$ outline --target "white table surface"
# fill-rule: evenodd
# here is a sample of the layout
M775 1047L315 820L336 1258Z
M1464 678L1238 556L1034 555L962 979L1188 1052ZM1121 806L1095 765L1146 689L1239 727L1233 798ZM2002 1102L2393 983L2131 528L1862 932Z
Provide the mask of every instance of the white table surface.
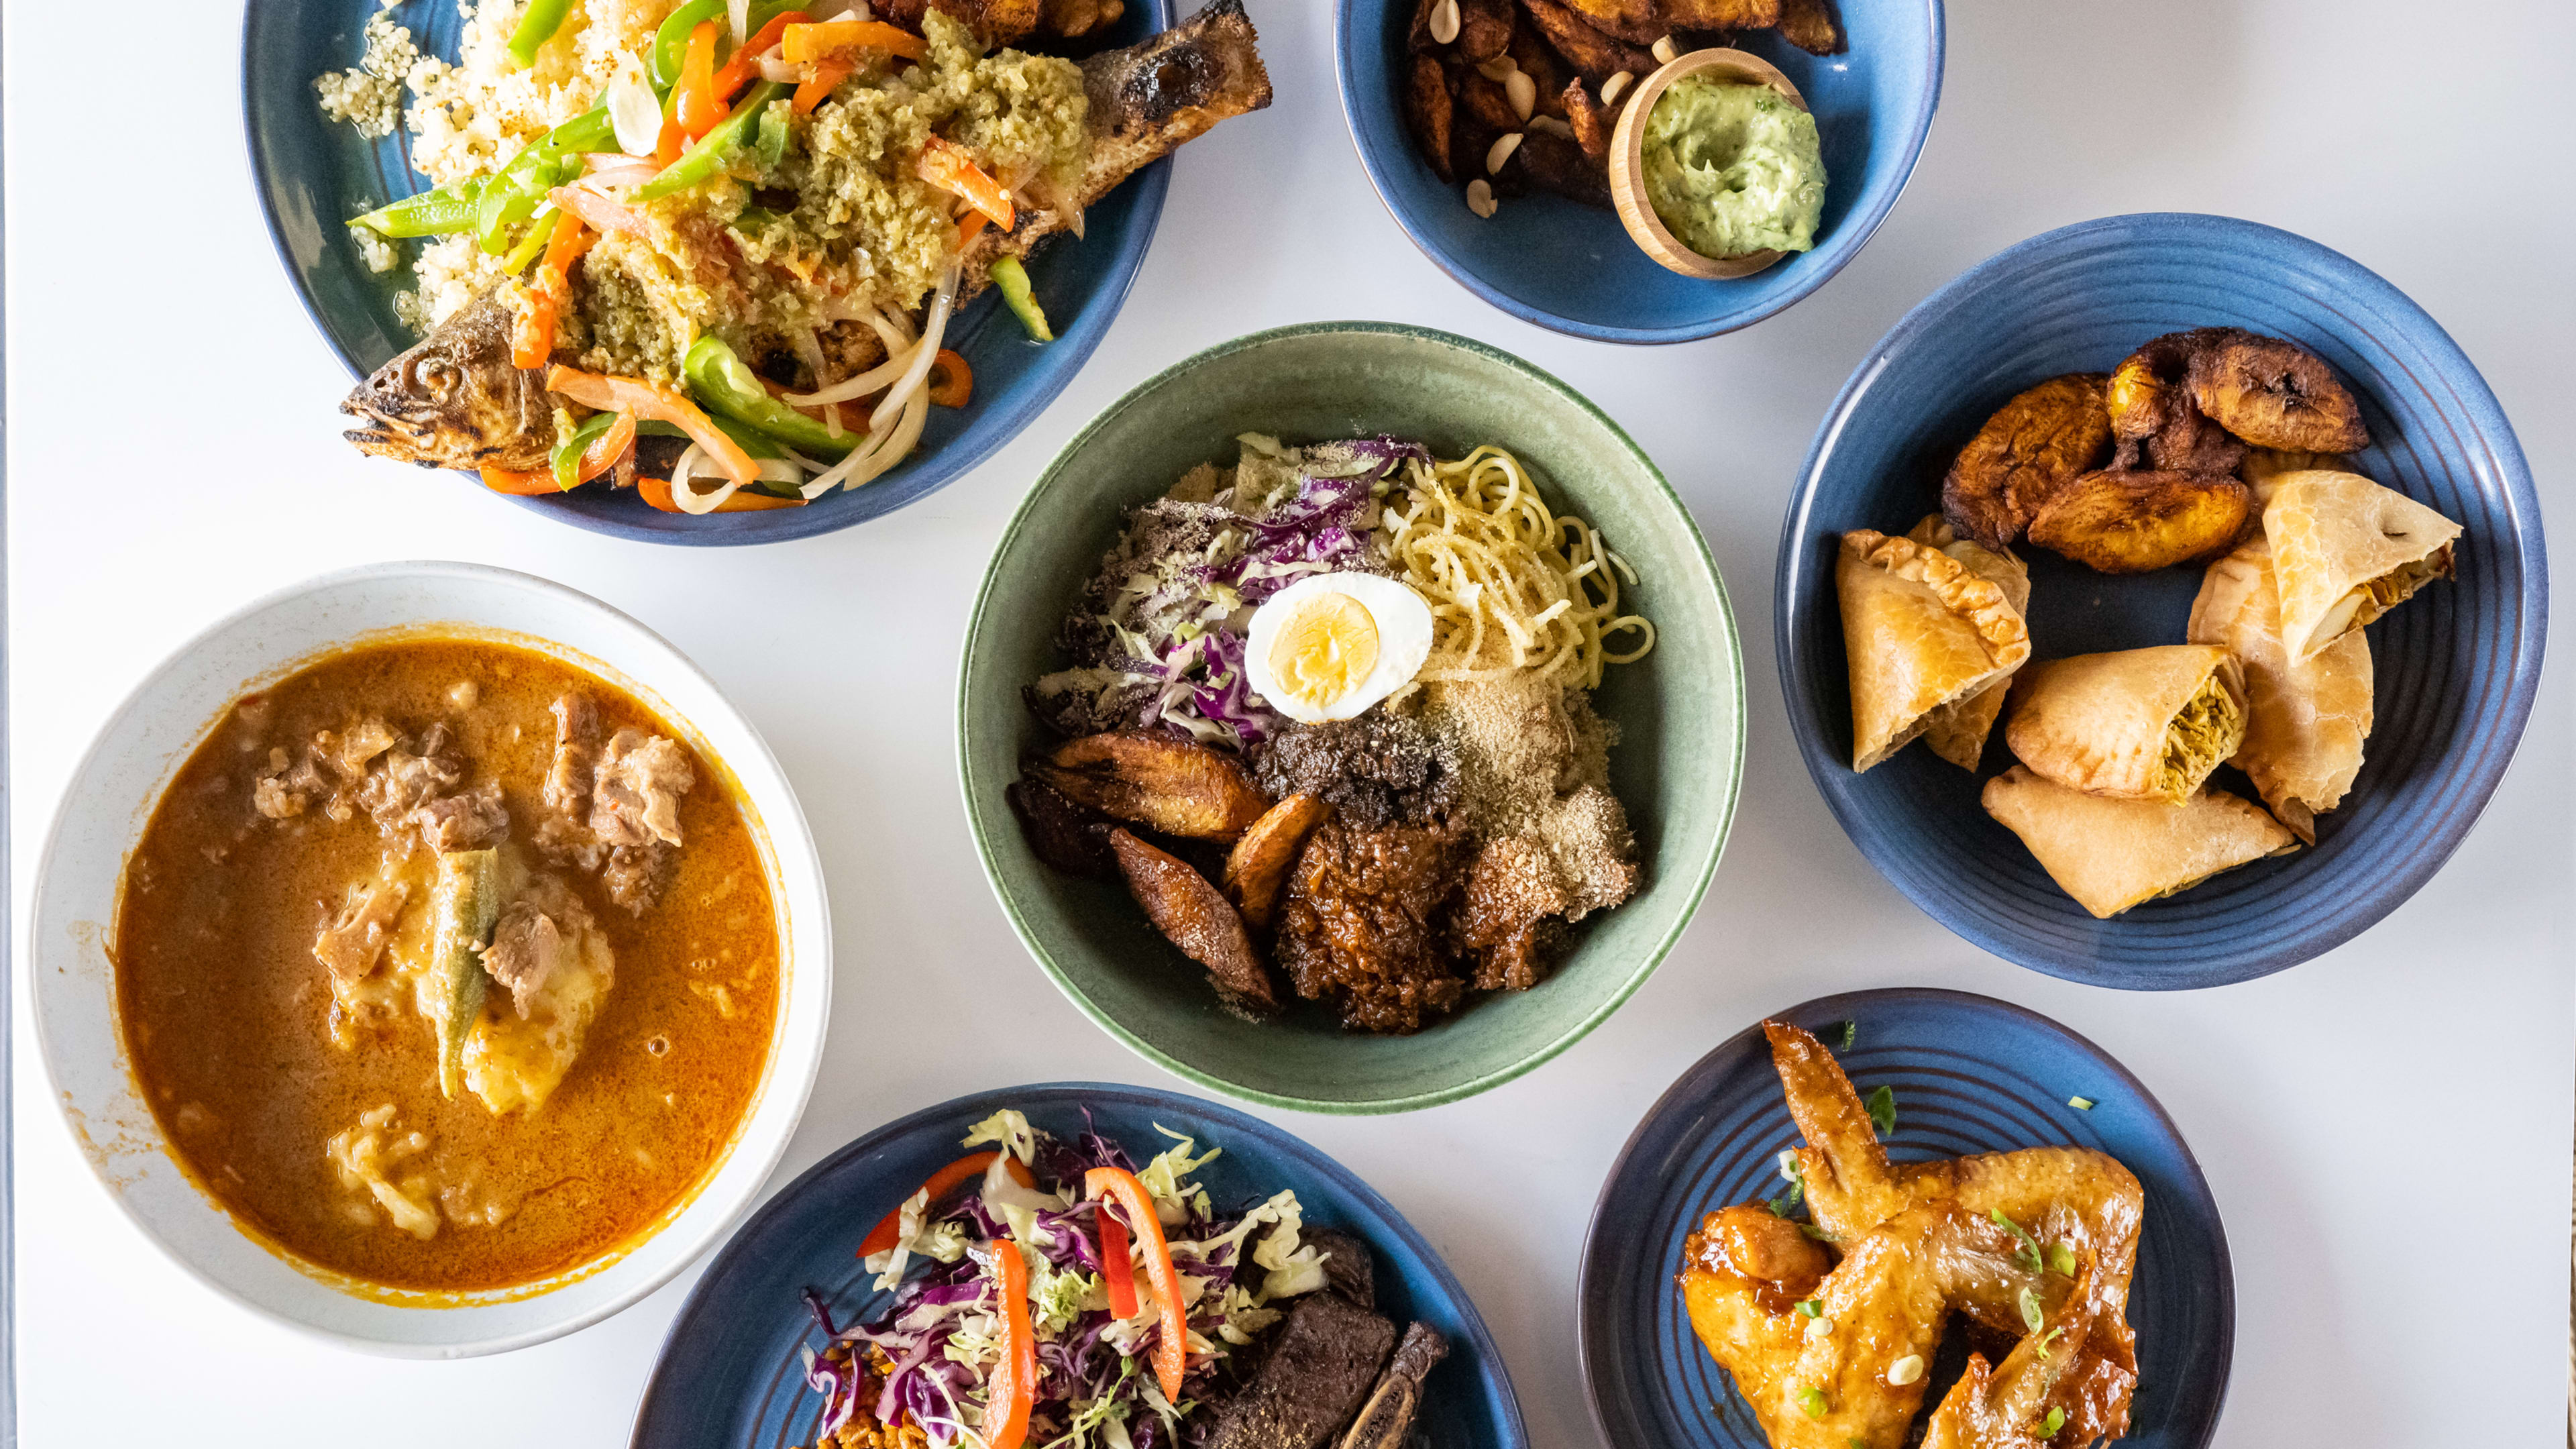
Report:
M2452 331L2498 392L2564 529L2576 456L2569 237L2576 234L2576 9L2559 0L2159 0L1956 0L1943 107L1909 192L1866 252L1816 297L1747 333L1671 349L1601 347L1525 327L1471 298L1416 253L1379 206L1350 147L1334 86L1325 0L1251 0L1280 100L1182 152L1160 234L1117 326L1071 388L1012 445L929 501L855 531L756 551L647 548L550 525L450 478L360 458L337 437L345 375L306 322L267 243L244 164L236 88L241 6L140 0L106 28L92 5L11 5L5 34L12 889L23 914L43 830L78 751L133 681L211 618L272 587L363 560L445 556L517 567L590 591L672 637L741 703L796 780L831 876L840 978L827 1061L778 1183L874 1124L956 1094L1021 1081L1094 1078L1178 1086L1088 1025L1028 961L979 874L952 765L954 652L984 559L1022 488L1081 424L1132 384L1193 351L1257 328L1321 318L1387 318L1461 331L1526 356L1591 395L1661 461L1707 533L1740 613L1751 715L1742 807L1716 883L1681 945L1627 1008L1559 1060L1479 1099L1392 1120L1269 1113L1380 1187L1449 1258L1500 1339L1537 1445L1596 1443L1575 1369L1574 1274L1598 1182L1642 1110L1703 1050L1767 1012L1825 992L1902 983L1981 991L2046 1012L2114 1052L2160 1095L2205 1167L2233 1243L2239 1319L2222 1444L2541 1445L2560 1432L2571 1129L2571 670L2558 661L2506 786L2449 867L2376 930L2329 956L2261 982L2193 994L2117 994L2026 973L1955 939L1874 875L1821 806L1787 732L1770 645L1771 576L1783 503L1816 421L1856 359L1904 310L1962 268L2036 231L2103 214L2164 208L2234 213L2309 234L2388 276ZM27 1444L606 1445L622 1443L660 1339L694 1272L600 1327L506 1357L444 1365L382 1361L319 1346L244 1313L172 1268L109 1205L54 1111L21 1012L15 1043L18 1382Z

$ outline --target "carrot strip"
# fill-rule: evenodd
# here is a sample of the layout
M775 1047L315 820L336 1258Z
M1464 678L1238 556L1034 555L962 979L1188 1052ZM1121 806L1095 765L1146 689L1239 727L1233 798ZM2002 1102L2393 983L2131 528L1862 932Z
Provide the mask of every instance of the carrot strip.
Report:
M781 498L744 489L739 489L711 511L717 513L763 511L805 506L806 500ZM674 500L671 480L648 476L638 476L637 491L647 504L659 511L676 514L685 513Z
M1015 209L1006 190L980 167L965 149L935 136L928 137L916 166L917 174L925 181L959 195L994 224L1007 232L1015 223Z
M727 108L715 93L713 81L715 39L719 28L713 20L701 22L692 30L674 91L674 116L691 141L701 138L726 117Z
M557 365L547 370L546 389L598 411L629 413L640 420L660 420L679 427L712 458L726 476L737 483L748 484L759 478L759 465L694 403L672 388L638 379L597 374Z
M763 53L780 43L784 29L791 23L809 23L812 17L802 10L791 10L774 17L734 51L725 64L714 72L712 83L715 95L721 100L729 101L760 72L759 59Z
M858 68L856 61L846 57L837 57L816 62L811 76L797 87L791 103L793 114L808 115Z
M481 479L491 491L514 496L540 496L557 494L561 489L550 468L526 471L513 470L486 463L479 468Z
M585 449L576 472L576 485L590 481L609 471L634 445L637 434L637 422L631 415L620 414L607 431Z
M916 62L926 57L926 46L922 38L889 23L873 21L837 21L833 22L794 24L786 27L781 38L782 58L791 63L816 62L836 52L861 48L883 50Z
M964 358L953 350L941 349L936 355L930 370L927 397L932 404L950 408L964 408L972 397L973 377L971 368Z

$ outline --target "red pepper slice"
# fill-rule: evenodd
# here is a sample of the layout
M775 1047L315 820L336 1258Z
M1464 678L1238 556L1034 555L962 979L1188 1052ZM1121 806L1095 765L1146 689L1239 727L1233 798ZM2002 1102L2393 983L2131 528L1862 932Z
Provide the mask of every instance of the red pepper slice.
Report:
M964 1156L934 1172L918 1191L927 1194L928 1203L935 1205L947 1194L965 1182L983 1175L999 1153L993 1149ZM901 1204L873 1227L855 1254L861 1259L894 1249L900 1240ZM1034 1179L1028 1168L1014 1156L1007 1167L1008 1174L1023 1187L1034 1188Z
M712 81L714 92L720 100L729 101L760 74L759 59L764 52L779 44L785 27L791 23L808 23L813 18L802 10L790 10L773 18L733 52L730 58L714 72Z
M995 1244L995 1265L1003 1340L1001 1359L988 1381L983 1436L988 1449L1020 1449L1028 1429L1038 1374L1028 1299L1028 1270L1017 1243L1005 1238Z
M692 29L674 93L674 115L682 129L694 142L726 118L727 110L714 89L714 48L718 28L714 21L705 21Z
M1097 1221L1104 1280L1110 1311L1114 1317L1122 1320L1135 1316L1139 1308L1130 1253L1130 1238L1122 1223L1110 1212L1108 1205L1104 1204L1097 1209Z
M1180 1282L1150 1195L1132 1172L1114 1166L1089 1169L1085 1176L1085 1197L1114 1199L1123 1210L1141 1248L1159 1316L1153 1362L1156 1378L1167 1402L1180 1402L1187 1350L1187 1322Z

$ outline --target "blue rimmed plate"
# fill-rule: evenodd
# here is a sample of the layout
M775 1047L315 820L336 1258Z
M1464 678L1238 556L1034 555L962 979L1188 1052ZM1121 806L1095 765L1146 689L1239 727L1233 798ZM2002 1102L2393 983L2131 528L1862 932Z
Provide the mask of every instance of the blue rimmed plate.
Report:
M1158 1124L1223 1154L1194 1175L1220 1207L1258 1201L1285 1187L1296 1191L1307 1222L1351 1232L1373 1249L1379 1311L1398 1322L1424 1320L1449 1337L1451 1355L1427 1378L1419 1429L1432 1449L1524 1449L1527 1439L1503 1360L1468 1295L1430 1245L1383 1197L1329 1157L1289 1132L1215 1104L1176 1093L1098 1083L1055 1083L978 1093L920 1111L862 1136L812 1168L766 1203L720 1252L681 1308L648 1383L630 1442L638 1449L779 1449L813 1443L823 1401L805 1385L800 1350L824 1345L798 1295L810 1285L828 1299L838 1324L866 1316L876 1304L853 1252L870 1227L955 1156L967 1128L1004 1107L1018 1108L1040 1128L1069 1138L1090 1123L1141 1159L1169 1144Z
M1666 270L1636 246L1614 212L1540 194L1505 199L1493 218L1477 218L1464 203L1465 176L1444 183L1424 160L1406 125L1401 97L1414 0L1337 0L1334 36L1340 93L1355 148L1388 212L1425 255L1469 291L1517 318L1570 335L1614 343L1670 343L1700 339L1747 327L1792 305L1824 284L1864 247L1901 195L1927 138L1941 89L1946 39L1942 0L1835 0L1850 43L1842 55L1814 57L1763 31L1742 36L1737 44L1778 66L1799 89L1818 121L1829 192L1815 247L1748 278L1720 281L1691 279Z
M2505 773L2533 704L2543 659L2548 583L2537 496L2513 431L2474 366L2432 319L2385 280L2323 245L2253 222L2205 215L2145 214L2089 221L2019 243L1953 280L1911 311L1859 365L1821 426L1785 519L1776 575L1775 641L1789 716L1812 776L1846 832L1873 865L1928 913L1977 946L2044 973L2124 989L2196 988L2250 979L2300 963L2357 935L2414 894L2463 840ZM2361 771L2340 809L2319 817L2317 847L2258 862L2104 922L2087 915L1979 805L1980 782L2010 763L1998 728L1975 776L1913 746L1864 775L1852 771L1847 667L1833 580L1837 537L1856 527L1901 534L1938 506L1939 483L1957 451L2012 394L2058 373L2109 370L2153 335L2226 324L2293 339L2321 354L2358 395L2374 444L2352 466L2463 524L2455 580L2431 586L2368 631L2376 668L2375 724ZM2029 548L2034 658L2180 642L2202 571L2188 567L2124 579L2101 575ZM2254 799L2250 784L2222 770L2219 786Z
M1931 989L1888 989L1824 997L1775 1014L1835 1042L1840 1022L1854 1023L1854 1045L1835 1054L1859 1090L1893 1087L1898 1114L1889 1154L1901 1163L2044 1145L2073 1145L2105 1151L2129 1167L2146 1189L2143 1229L2127 1315L2137 1339L2138 1385L2123 1449L2199 1449L2212 1438L2230 1373L2234 1320L2233 1274L2221 1218L2190 1150L2146 1087L2092 1043L2036 1013L1982 996ZM1719 1046L1678 1079L1640 1122L1605 1181L1585 1246L1578 1291L1582 1366L1595 1421L1612 1449L1768 1449L1763 1435L1728 1375L1695 1340L1677 1288L1684 1238L1710 1210L1777 1194L1776 1154L1802 1140L1789 1116L1768 1045L1757 1022ZM1933 1366L1926 1404L1937 1403L1964 1358L1957 1345ZM2068 1105L2078 1095L2095 1104L2087 1111Z
M965 409L932 408L921 441L909 460L863 488L837 491L803 508L698 516L660 514L629 491L588 488L557 497L515 498L516 503L573 525L624 538L694 546L776 542L836 531L907 506L961 476L1016 435L1063 390L1100 342L1120 308L1154 234L1169 182L1169 160L1148 166L1085 212L1085 236L1060 238L1036 248L1027 269L1058 336L1052 344L1033 344L990 289L952 319L946 344L965 357L975 376L974 398ZM243 105L253 178L278 253L316 327L356 377L368 374L417 340L394 313L393 296L411 284L408 266L380 276L369 269L340 221L428 186L408 163L408 132L371 142L321 114L314 87L316 76L355 65L362 51L361 27L380 8L376 0L250 0L244 28ZM454 59L461 31L455 0L399 0L393 11L424 53ZM1137 0L1101 43L1126 46L1171 26L1171 0ZM454 486L482 486L462 474Z

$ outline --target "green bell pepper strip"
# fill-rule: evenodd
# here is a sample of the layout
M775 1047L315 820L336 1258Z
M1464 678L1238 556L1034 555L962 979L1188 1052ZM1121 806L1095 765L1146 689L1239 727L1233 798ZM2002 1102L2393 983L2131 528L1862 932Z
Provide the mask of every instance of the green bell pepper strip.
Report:
M439 187L398 200L353 219L348 225L366 227L387 238L410 238L466 231L474 225L482 185L481 179Z
M618 150L613 123L604 105L557 127L526 147L486 184L478 204L475 225L480 245L485 254L498 256L508 250L507 230L529 219L550 190L580 177L583 154Z
M1045 343L1055 340L1050 326L1032 291L1029 279L1020 261L1016 257L1004 256L992 262L988 269L988 277L1000 291L1004 301L1034 341Z
M689 39L696 25L709 20L724 21L727 11L727 0L691 0L672 13L656 33L651 56L651 78L657 93L666 94L677 81Z
M532 216L528 229L504 259L503 267L506 274L515 277L526 271L544 251L551 239L557 214L549 207L541 206Z
M755 148L764 178L777 172L785 160L791 138L789 113L772 106L764 109L759 115Z
M733 113L704 135L678 159L629 195L631 204L650 201L696 185L722 173L732 151L742 143L769 105L789 95L793 88L783 83L763 82L749 91Z
M589 446L613 426L620 414L598 413L583 421L566 441L556 447L551 456L551 468L560 490L569 491L577 486L580 458Z
M721 338L710 334L700 337L684 356L682 370L694 396L720 418L729 418L799 451L838 460L864 439L865 434L846 430L836 439L825 424L805 416L769 394L756 375Z
M539 48L555 35L568 15L571 0L532 0L509 42L510 52L520 67L533 65Z

